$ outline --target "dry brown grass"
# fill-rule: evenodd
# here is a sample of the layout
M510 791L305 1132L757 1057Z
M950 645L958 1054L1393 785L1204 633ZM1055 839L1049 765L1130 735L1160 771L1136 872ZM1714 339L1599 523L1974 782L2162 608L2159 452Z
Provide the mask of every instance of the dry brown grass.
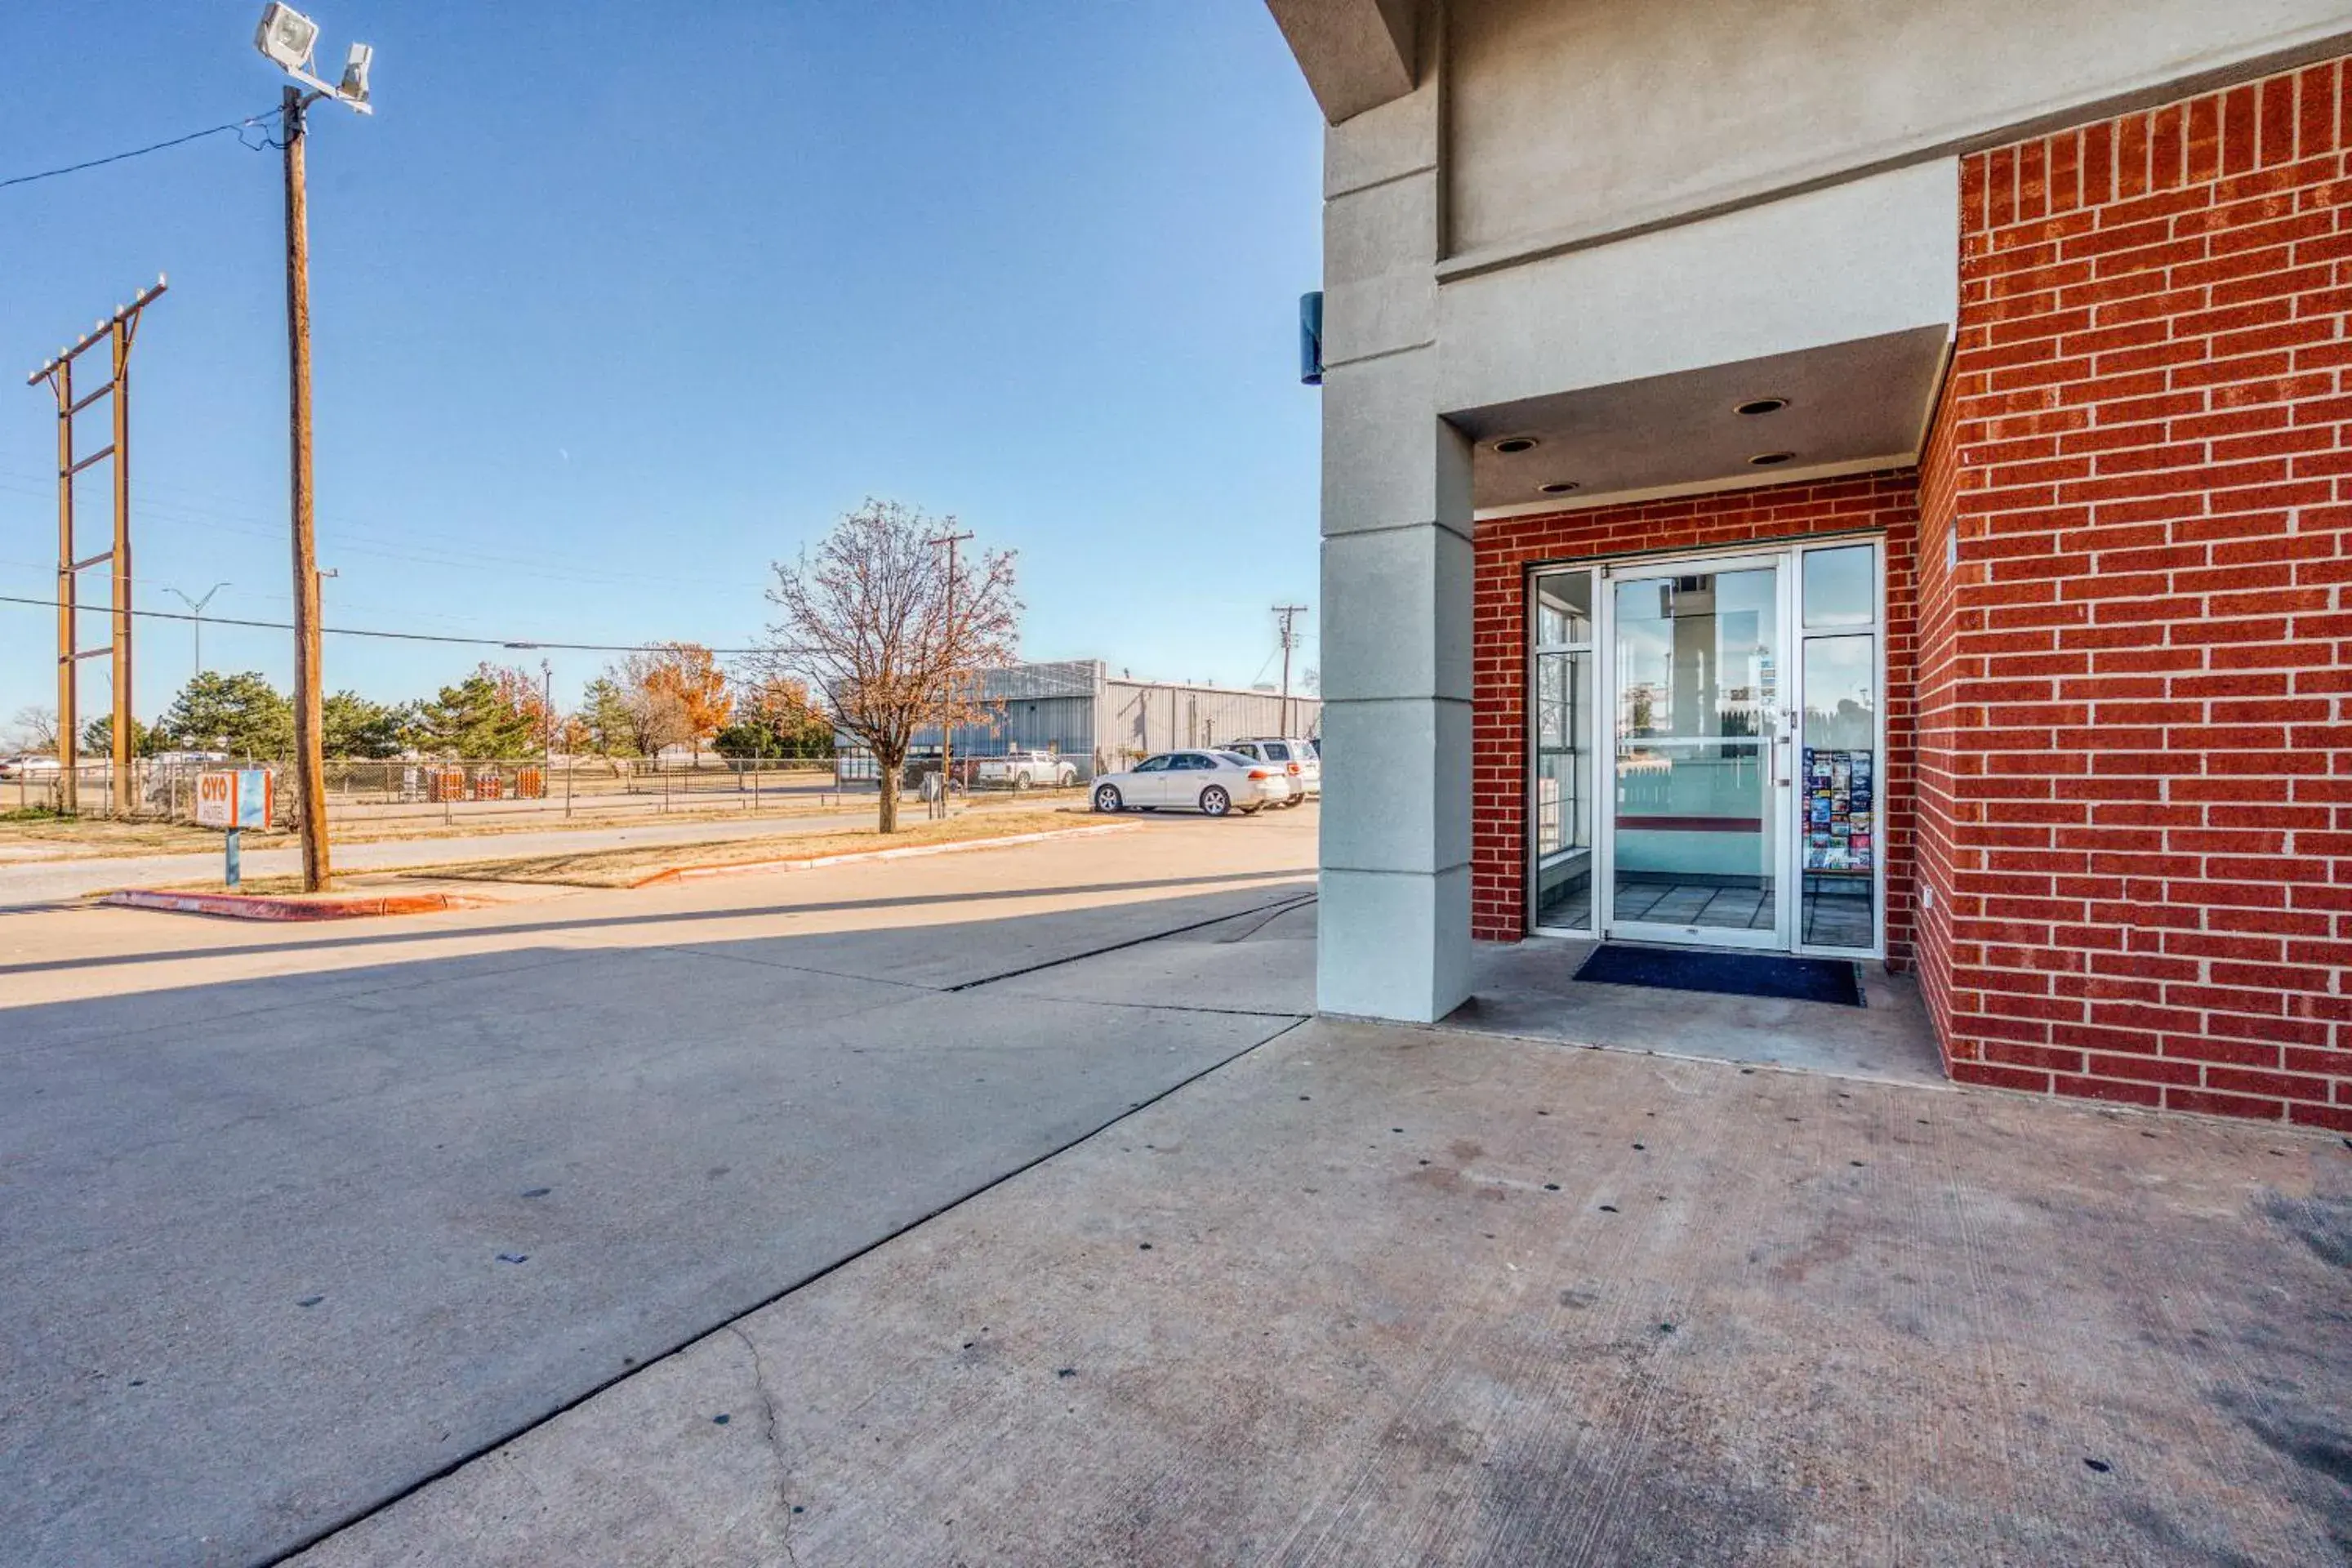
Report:
M697 866L756 864L935 844L970 843L1079 826L1080 813L1066 809L993 809L940 820L919 820L889 837L873 832L843 832L634 846L602 850L406 868L404 875L460 880L518 881L601 888L629 888L669 869Z
M758 813L748 813L740 805L676 808L668 812L581 810L575 816L521 815L468 820L462 812L450 824L433 817L337 817L331 822L331 842L341 845L414 840L466 839L516 834L708 822L713 825L752 824L780 816L872 817L877 808L870 795L833 805L772 805ZM101 816L7 818L13 799L0 784L0 847L31 852L5 856L8 864L151 853L219 853L222 836L218 830L161 822L119 821ZM969 808L991 814L1034 810L1028 802L1064 797L1084 800L1083 790L981 795ZM291 847L297 842L292 833L247 829L244 842L248 850ZM922 810L919 801L902 802L902 820Z

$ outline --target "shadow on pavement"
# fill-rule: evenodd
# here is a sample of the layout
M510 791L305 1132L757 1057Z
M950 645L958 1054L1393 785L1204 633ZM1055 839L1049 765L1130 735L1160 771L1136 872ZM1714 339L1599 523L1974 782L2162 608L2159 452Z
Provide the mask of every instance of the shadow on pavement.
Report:
M775 915L831 912L1123 892L1144 892L1165 888L1314 880L1313 869L1278 869L1175 878L925 894L883 899L839 900L596 917L588 919L523 921L504 925L445 924L315 939L195 949L177 949L0 964L0 975L109 968L197 958L352 948L469 938L753 919ZM61 906L26 907L19 912L56 912ZM161 917L174 920L208 918L173 915Z
M0 1242L13 1264L0 1279L8 1442L0 1457L0 1532L15 1563L78 1564L252 1561L286 1552L1294 1026L1295 1016L1188 1007L1196 996L1229 1001L1264 964L1257 939L1223 942L1202 929L1155 981L1149 942L1120 949L1121 971L1089 993L971 984L1168 929L1297 903L1291 889L1250 887L1143 903L874 931L593 950L539 946L16 1008L4 1013L16 1090L0 1101ZM446 931L330 940L332 946L480 933ZM649 914L527 930L697 920Z

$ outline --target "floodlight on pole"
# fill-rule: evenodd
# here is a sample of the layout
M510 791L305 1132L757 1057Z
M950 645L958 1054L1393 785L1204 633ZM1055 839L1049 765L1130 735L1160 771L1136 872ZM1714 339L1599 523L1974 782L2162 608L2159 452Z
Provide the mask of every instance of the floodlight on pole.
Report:
M254 39L257 51L310 89L314 96L332 99L361 113L372 113L369 79L373 51L371 45L354 44L350 48L340 84L331 85L311 71L320 29L313 20L287 5L274 1L265 8Z

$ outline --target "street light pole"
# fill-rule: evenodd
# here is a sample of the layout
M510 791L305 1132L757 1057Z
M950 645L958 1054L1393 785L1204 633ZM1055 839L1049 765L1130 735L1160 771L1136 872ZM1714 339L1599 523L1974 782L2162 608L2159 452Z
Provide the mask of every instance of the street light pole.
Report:
M172 587L166 590L181 598L189 607L192 614L194 629L194 667L192 677L202 675L204 668L201 652L201 628L204 611L220 589L233 584L225 581L215 584L201 598L192 598L184 591Z
M952 726L957 709L954 696L955 661L960 656L961 647L956 632L954 602L959 563L958 546L976 537L971 531L950 532L926 541L934 547L944 544L948 552L944 601L944 635L949 663L941 719L940 816L947 816L952 784Z
M256 48L295 79L283 89L280 128L284 178L289 338L291 537L296 642L294 701L296 810L303 853L303 889L324 891L331 881L324 792L323 724L319 574L317 570L313 489L306 183L307 108L322 98L372 114L369 79L373 49L365 44L352 46L340 83L331 84L310 73L319 30L314 22L278 0L266 7L255 40Z

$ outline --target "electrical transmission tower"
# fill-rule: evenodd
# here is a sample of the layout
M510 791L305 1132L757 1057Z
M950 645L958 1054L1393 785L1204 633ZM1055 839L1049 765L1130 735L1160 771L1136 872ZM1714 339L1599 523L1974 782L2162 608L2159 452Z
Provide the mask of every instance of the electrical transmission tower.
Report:
M110 807L117 816L131 809L132 715L131 563L129 514L129 360L142 310L166 291L166 280L159 280L26 377L27 385L49 383L58 404L58 691L60 807L68 815L77 811L79 733L78 672L81 658L110 656L112 690ZM113 529L110 549L82 558L77 555L73 479L82 470L111 459ZM83 570L103 563L110 568L110 640L105 647L81 650L78 646L79 580ZM102 397L110 401L111 440L99 450L77 457L75 417ZM75 361L101 342L110 346L110 373L107 382L76 397L73 373Z

